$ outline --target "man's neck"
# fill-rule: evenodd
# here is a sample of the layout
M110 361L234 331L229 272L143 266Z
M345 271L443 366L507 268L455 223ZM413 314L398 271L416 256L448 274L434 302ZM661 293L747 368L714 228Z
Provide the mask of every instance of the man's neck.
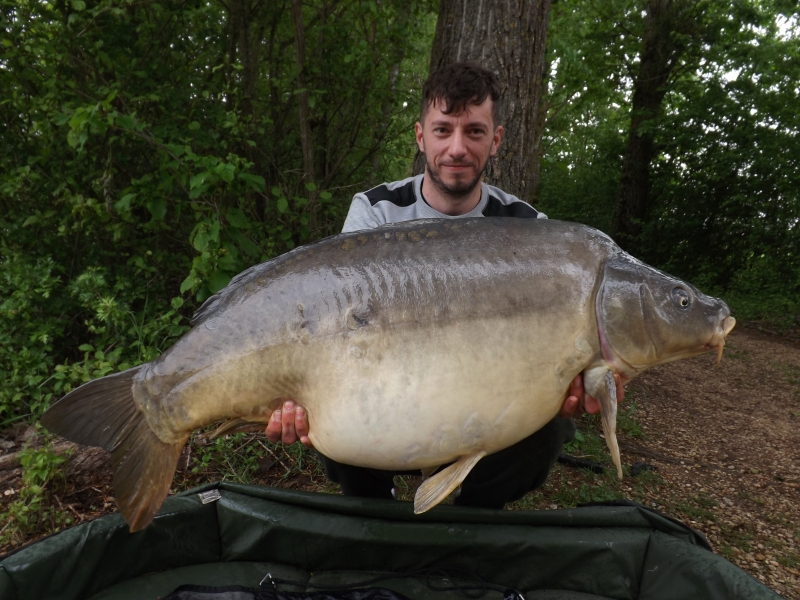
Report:
M426 173L422 181L421 191L427 204L439 212L451 216L458 216L466 214L473 210L479 203L481 199L482 189L480 181L470 193L463 196L456 196L447 193L437 187Z

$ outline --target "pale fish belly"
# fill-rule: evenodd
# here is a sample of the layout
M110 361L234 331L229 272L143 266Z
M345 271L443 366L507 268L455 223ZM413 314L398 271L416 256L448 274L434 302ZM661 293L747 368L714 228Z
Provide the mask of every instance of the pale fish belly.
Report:
M317 365L316 380L305 390L309 395L300 401L309 409L311 440L318 451L338 461L359 466L388 469L408 469L437 465L480 450L492 453L509 446L539 429L558 413L571 379L592 359L590 353L577 351L575 341L587 327L580 319L547 319L528 315L459 322L422 329L399 328L387 332L363 331L329 341L333 370Z

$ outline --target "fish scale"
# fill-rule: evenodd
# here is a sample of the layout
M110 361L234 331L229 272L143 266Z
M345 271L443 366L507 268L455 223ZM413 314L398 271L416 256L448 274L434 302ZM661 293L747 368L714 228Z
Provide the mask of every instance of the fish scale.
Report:
M189 332L155 361L81 386L52 406L41 419L49 430L80 443L104 447L112 452L117 503L133 532L148 525L168 492L180 452L191 431L223 420L220 433L264 428L273 410L289 397L307 409L312 444L322 453L341 463L384 469L432 469L452 463L422 484L415 499L415 512L428 510L458 486L481 457L501 450L534 433L558 414L572 379L582 373L586 390L598 400L606 439L619 475L623 474L615 434L617 400L613 376L618 373L626 382L651 366L720 348L734 323L726 304L627 255L604 233L579 224L549 220L482 218L409 222L331 237L246 270L198 309Z

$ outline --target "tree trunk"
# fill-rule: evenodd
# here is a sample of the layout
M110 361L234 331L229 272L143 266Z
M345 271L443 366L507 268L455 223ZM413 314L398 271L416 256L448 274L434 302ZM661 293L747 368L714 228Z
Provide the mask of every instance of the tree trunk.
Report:
M532 157L532 162L528 192L529 196L526 199L533 204L536 205L539 199L541 184L541 162L544 156L545 150L543 139L543 133L547 124L547 119L551 104L546 96L543 92L538 103L532 146L530 150ZM546 62L543 71L542 87L546 87L544 81L549 76L550 70L550 64Z
M263 13L261 2L249 0L232 0L227 4L230 32L226 70L226 83L236 90L236 97L241 121L248 127L251 140L256 138L257 117L254 103L261 61L260 49L263 45L266 17ZM239 147L238 152L254 165L255 172L264 171L260 153L246 143ZM256 195L256 215L259 220L263 220L265 209L265 195ZM234 71L232 65L236 64L237 58L243 67L239 82L233 76Z
M650 185L650 165L656 153L653 122L659 116L669 77L683 48L673 35L679 20L679 10L682 0L648 0L646 12L644 34L638 75L634 82L631 121L623 164L617 203L612 219L611 234L622 247L630 251L635 250L637 236L641 233L641 225L648 213Z
M503 95L503 137L497 156L489 163L485 175L486 181L524 200L530 200L533 192L536 154L532 150L542 138L537 128L537 114L541 95L545 55L546 32L551 0L510 0L501 4L491 0L440 0L438 20L431 54L430 71L453 62L468 61L477 63L494 72L499 78ZM417 163L414 171L421 172Z
M303 162L304 180L311 183L314 179L314 172L313 151L308 98L305 81L305 44L304 29L302 17L302 6L300 0L292 0L292 11L294 26L294 32L296 56L296 63L298 71L297 80L298 91L296 94L298 102L299 123Z

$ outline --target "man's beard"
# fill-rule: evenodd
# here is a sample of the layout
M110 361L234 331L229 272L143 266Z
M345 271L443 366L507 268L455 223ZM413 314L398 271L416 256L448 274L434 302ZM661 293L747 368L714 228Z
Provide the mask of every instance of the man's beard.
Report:
M478 184L488 164L487 160L482 169L471 180L465 181L457 181L453 184L448 184L442 180L437 169L428 160L426 155L426 171L435 187L441 192L450 196L459 197L466 197L473 191Z

